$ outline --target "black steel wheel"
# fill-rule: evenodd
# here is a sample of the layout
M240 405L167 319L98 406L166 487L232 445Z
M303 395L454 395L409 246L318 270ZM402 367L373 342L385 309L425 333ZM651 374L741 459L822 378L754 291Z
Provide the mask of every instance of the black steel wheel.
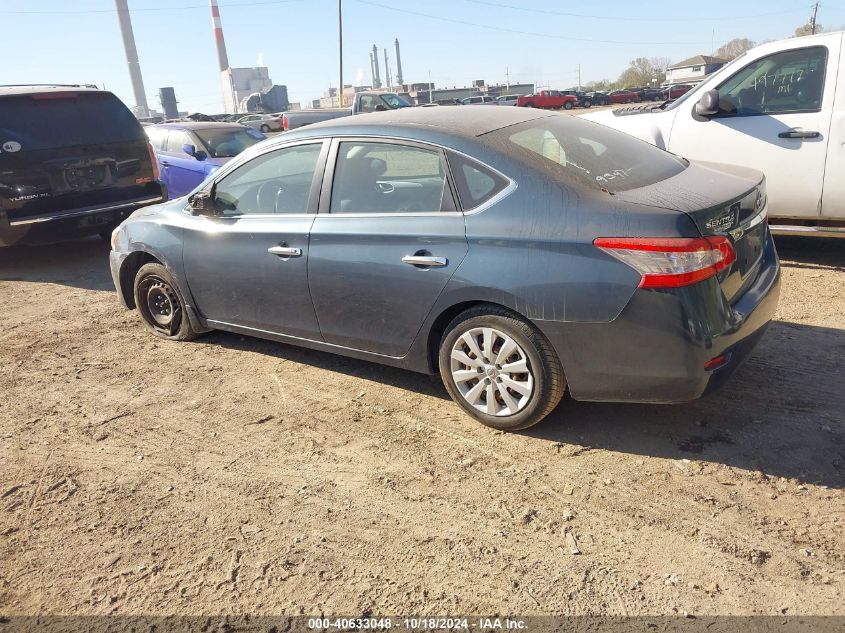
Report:
M192 327L185 310L185 303L172 276L162 264L150 263L141 267L135 278L134 285L135 304L147 329L157 336L165 339L181 341L195 339L198 334Z

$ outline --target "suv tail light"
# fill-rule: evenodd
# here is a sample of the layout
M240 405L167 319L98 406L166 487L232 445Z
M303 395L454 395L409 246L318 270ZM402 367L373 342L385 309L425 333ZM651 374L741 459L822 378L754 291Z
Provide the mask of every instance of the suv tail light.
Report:
M594 241L594 245L638 271L642 276L639 287L644 288L670 288L681 287L693 284L713 276L730 265L736 258L734 248L726 236L710 236L699 238L599 238Z
M153 180L160 180L160 170L156 155L153 146L148 141L147 145L149 156L152 164L153 174Z
M283 129L284 131L288 131L289 127L288 117L285 113L282 117L282 121Z

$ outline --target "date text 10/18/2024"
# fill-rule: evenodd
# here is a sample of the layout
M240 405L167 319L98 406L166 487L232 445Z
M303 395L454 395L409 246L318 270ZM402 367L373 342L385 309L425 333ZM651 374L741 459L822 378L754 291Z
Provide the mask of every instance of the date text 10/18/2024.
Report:
M381 630L400 629L421 631L446 630L527 630L525 620L506 618L444 618L432 617L380 618L372 617L370 618L307 618L307 628L317 630Z

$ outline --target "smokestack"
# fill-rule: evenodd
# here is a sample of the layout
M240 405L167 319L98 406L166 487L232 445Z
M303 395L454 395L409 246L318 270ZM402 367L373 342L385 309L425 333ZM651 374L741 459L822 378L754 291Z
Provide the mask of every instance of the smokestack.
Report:
M379 67L378 53L377 46L374 44L372 48L371 58L373 59L373 88L380 88L382 84L381 83Z
M128 0L114 0L118 16L121 33L128 65L135 100L139 116L145 117L149 116L149 110L146 98L130 16L128 6Z
M218 67L220 72L224 109L225 113L234 113L238 112L238 106L237 99L233 84L232 73L228 59L217 0L209 0L212 20L212 26L217 50L218 62Z
M400 51L400 46L398 38L396 38L395 41L396 69L397 67L397 82L400 86L404 84L402 71Z
M388 59L387 48L383 48L384 54L385 75L387 80L387 84L388 88L392 90L392 86L391 82L392 82L389 64L388 63Z
M216 0L210 0L210 4L213 29L217 50L219 70L224 71L229 68L229 64L222 29L218 5Z

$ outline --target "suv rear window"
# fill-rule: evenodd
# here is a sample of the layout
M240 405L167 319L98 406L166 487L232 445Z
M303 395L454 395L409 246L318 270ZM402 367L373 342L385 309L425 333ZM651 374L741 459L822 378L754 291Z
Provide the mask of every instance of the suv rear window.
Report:
M113 94L106 92L57 92L29 95L19 95L0 98L0 143L14 141L20 144L20 151L32 151L87 144L121 142L143 139L144 135L141 126L126 106Z
M635 138L594 123L564 116L549 116L492 131L480 137L505 152L551 171L554 176L563 180L576 181L591 188L615 192L646 186L669 178L683 171L689 165L684 159Z

